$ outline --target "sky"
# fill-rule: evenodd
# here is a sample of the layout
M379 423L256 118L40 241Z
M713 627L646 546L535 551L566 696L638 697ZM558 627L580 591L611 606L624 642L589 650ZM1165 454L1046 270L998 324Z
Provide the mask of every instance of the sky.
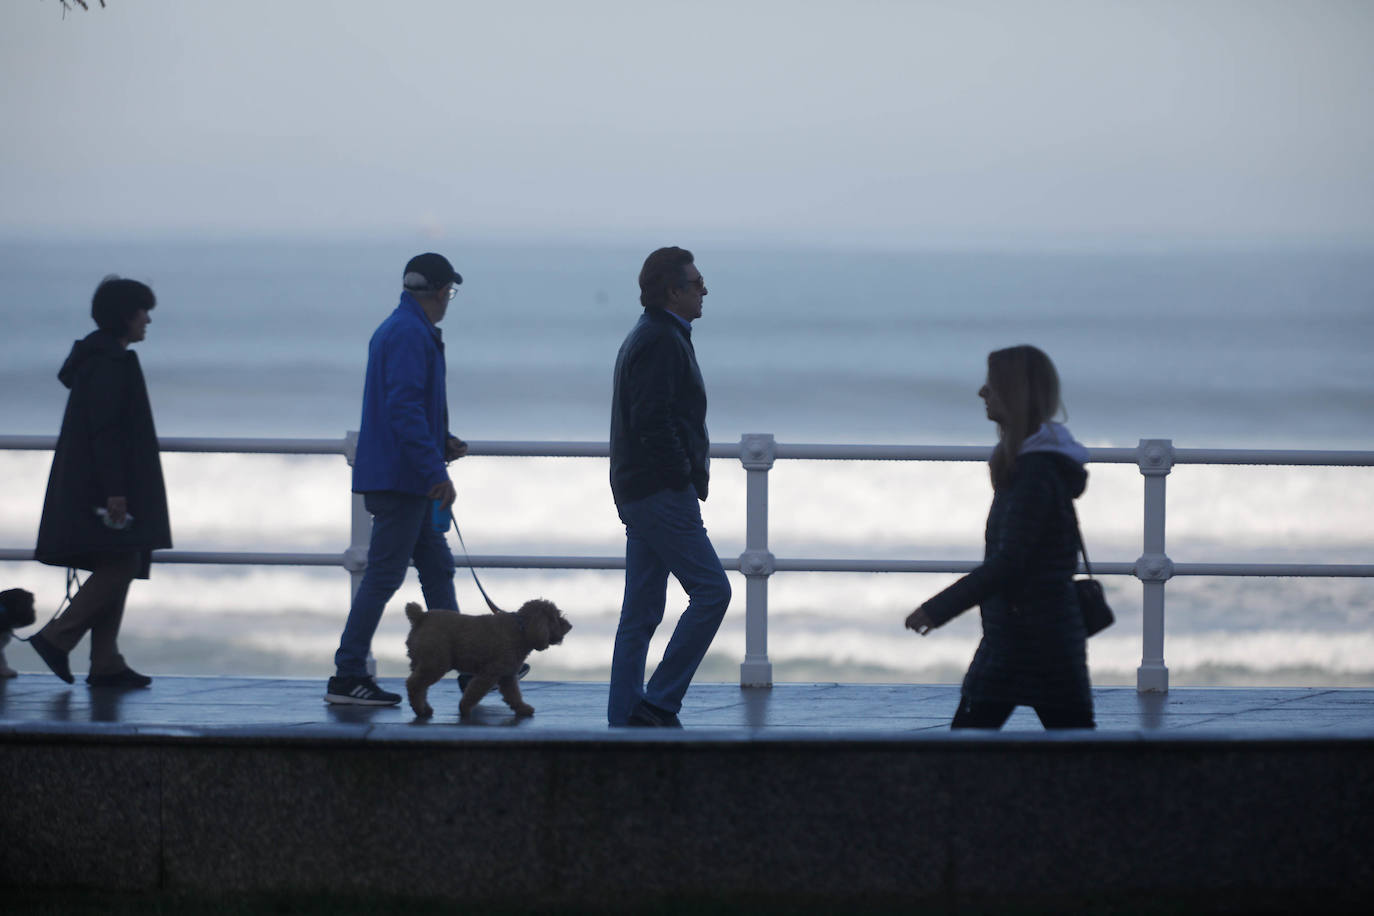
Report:
M112 0L64 13L59 0L5 0L0 13L0 236L371 236L397 233L510 239L621 240L661 231L759 243L882 246L1268 242L1370 244L1374 234L1374 3L1352 0L1130 2L809 0L506 2L331 0Z

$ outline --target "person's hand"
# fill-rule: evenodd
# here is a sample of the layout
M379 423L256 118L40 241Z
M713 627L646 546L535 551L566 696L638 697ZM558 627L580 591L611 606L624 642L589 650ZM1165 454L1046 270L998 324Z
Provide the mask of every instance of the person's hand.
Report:
M106 509L109 522L116 527L123 526L128 514L126 497L122 496L112 496L107 499Z
M428 496L431 500L440 500L443 508L446 509L450 508L456 499L456 491L451 480L446 479L430 489Z
M445 461L448 462L464 457L468 454L468 444L459 438L450 436L446 441L445 456Z
M927 635L935 626L927 614L923 605L912 611L905 621L905 627L914 631L921 635Z

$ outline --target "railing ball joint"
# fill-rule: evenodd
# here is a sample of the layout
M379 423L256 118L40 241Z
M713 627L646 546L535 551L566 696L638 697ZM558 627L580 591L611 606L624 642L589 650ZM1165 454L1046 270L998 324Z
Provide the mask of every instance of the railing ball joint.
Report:
M775 555L766 550L746 550L739 556L739 571L747 577L767 577L772 575L776 569Z
M751 471L769 471L773 466L776 459L776 442L774 436L770 434L745 434L741 436L740 449L740 460L745 469Z
M1169 474L1174 464L1175 454L1171 439L1143 439L1139 441L1137 463L1141 473L1146 476L1165 476Z
M1166 582L1174 576L1174 563L1166 554L1148 554L1143 554L1136 560L1134 574L1141 582Z
M351 546L343 552L342 561L342 567L351 573L359 574L366 570L368 550L367 546Z
M343 454L349 467L354 467L359 435L359 431L351 430L346 432L343 448Z

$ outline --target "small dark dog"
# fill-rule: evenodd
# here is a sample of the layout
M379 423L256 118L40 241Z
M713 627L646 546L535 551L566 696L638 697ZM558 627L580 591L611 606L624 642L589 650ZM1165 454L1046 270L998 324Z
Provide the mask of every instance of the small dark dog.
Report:
M8 665L4 656L4 646L10 642L12 630L34 624L35 619L34 596L26 590L17 588L0 591L0 677L8 678L17 677L17 672Z
M405 611L412 625L406 643L412 671L406 682L409 703L418 717L431 717L434 711L427 701L427 689L453 669L474 675L460 699L459 714L466 717L495 684L516 716L532 716L535 710L523 701L516 673L530 652L561 643L572 626L553 603L539 598L526 602L518 611L481 615L466 615L450 610L424 611L417 603L408 603Z

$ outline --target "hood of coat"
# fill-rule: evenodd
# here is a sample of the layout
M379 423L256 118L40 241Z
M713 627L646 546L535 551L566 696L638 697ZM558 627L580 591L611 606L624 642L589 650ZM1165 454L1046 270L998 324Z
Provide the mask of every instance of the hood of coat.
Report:
M1087 448L1077 441L1066 427L1059 423L1047 422L1025 440L1019 451L1019 455L1042 454L1050 457L1073 498L1077 498L1086 489L1087 473L1085 466L1090 457Z
M64 386L71 388L79 370L92 359L100 356L123 357L131 352L121 345L119 338L109 331L96 330L84 338L74 342L72 349L58 373L58 377Z

